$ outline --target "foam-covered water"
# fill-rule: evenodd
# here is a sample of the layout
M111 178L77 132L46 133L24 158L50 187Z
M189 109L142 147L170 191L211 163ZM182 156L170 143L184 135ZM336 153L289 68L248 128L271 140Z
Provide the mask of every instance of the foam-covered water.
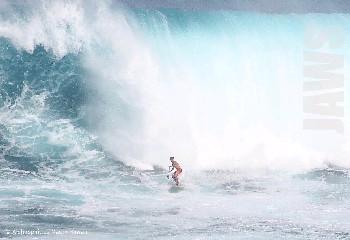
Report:
M48 1L20 2L2 1L0 5L0 215L0 238L39 239L54 239L66 235L71 239L224 239L324 239L349 238L349 230L349 135L326 131L306 131L302 129L303 111L303 40L305 28L311 24L319 26L335 25L343 29L345 40L348 36L349 14L269 14L227 11L201 11L174 9L130 9L116 2L104 1ZM169 156L175 156L184 170L180 180L184 188L176 188L166 177ZM333 52L343 55L346 67L349 48L346 44ZM345 130L348 125L349 97L345 94ZM342 71L346 79L349 70L345 67ZM345 81L345 93L349 84Z

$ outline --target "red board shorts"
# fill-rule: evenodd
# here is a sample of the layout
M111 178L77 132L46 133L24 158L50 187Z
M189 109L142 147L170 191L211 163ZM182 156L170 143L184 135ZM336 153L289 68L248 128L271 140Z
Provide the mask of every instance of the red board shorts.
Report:
M182 171L181 167L180 169L176 170L174 174L174 177L177 177Z

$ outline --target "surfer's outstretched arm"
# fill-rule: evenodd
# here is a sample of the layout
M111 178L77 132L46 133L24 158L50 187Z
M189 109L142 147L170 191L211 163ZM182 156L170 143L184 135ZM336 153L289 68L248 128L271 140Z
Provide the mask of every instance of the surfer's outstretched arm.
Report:
M169 173L173 171L174 167L172 166L167 167L169 168L167 177L169 180Z

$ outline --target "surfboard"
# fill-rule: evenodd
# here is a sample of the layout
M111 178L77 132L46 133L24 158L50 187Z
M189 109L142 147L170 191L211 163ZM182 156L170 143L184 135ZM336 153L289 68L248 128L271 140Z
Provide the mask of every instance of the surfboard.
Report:
M180 184L177 186L178 185L173 185L169 188L169 192L172 193L177 193L183 190L184 190L184 185Z

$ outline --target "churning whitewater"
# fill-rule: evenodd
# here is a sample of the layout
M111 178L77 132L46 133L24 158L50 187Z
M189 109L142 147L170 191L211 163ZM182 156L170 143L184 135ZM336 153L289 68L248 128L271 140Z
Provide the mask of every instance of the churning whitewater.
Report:
M350 234L350 179L348 170L350 166L349 133L338 134L333 131L303 131L303 58L305 29L309 26L323 27L335 24L344 31L345 40L349 37L350 14L269 14L253 12L174 9L130 8L116 1L19 1L1 0L0 8L0 238L35 239L61 239L63 235L70 239L218 239L348 239ZM170 156L174 156L184 170L179 179L184 188L174 188L172 179L167 177ZM349 126L349 86L345 80L345 131ZM347 67L349 45L331 51L343 56ZM342 71L346 79L350 72L345 67Z

